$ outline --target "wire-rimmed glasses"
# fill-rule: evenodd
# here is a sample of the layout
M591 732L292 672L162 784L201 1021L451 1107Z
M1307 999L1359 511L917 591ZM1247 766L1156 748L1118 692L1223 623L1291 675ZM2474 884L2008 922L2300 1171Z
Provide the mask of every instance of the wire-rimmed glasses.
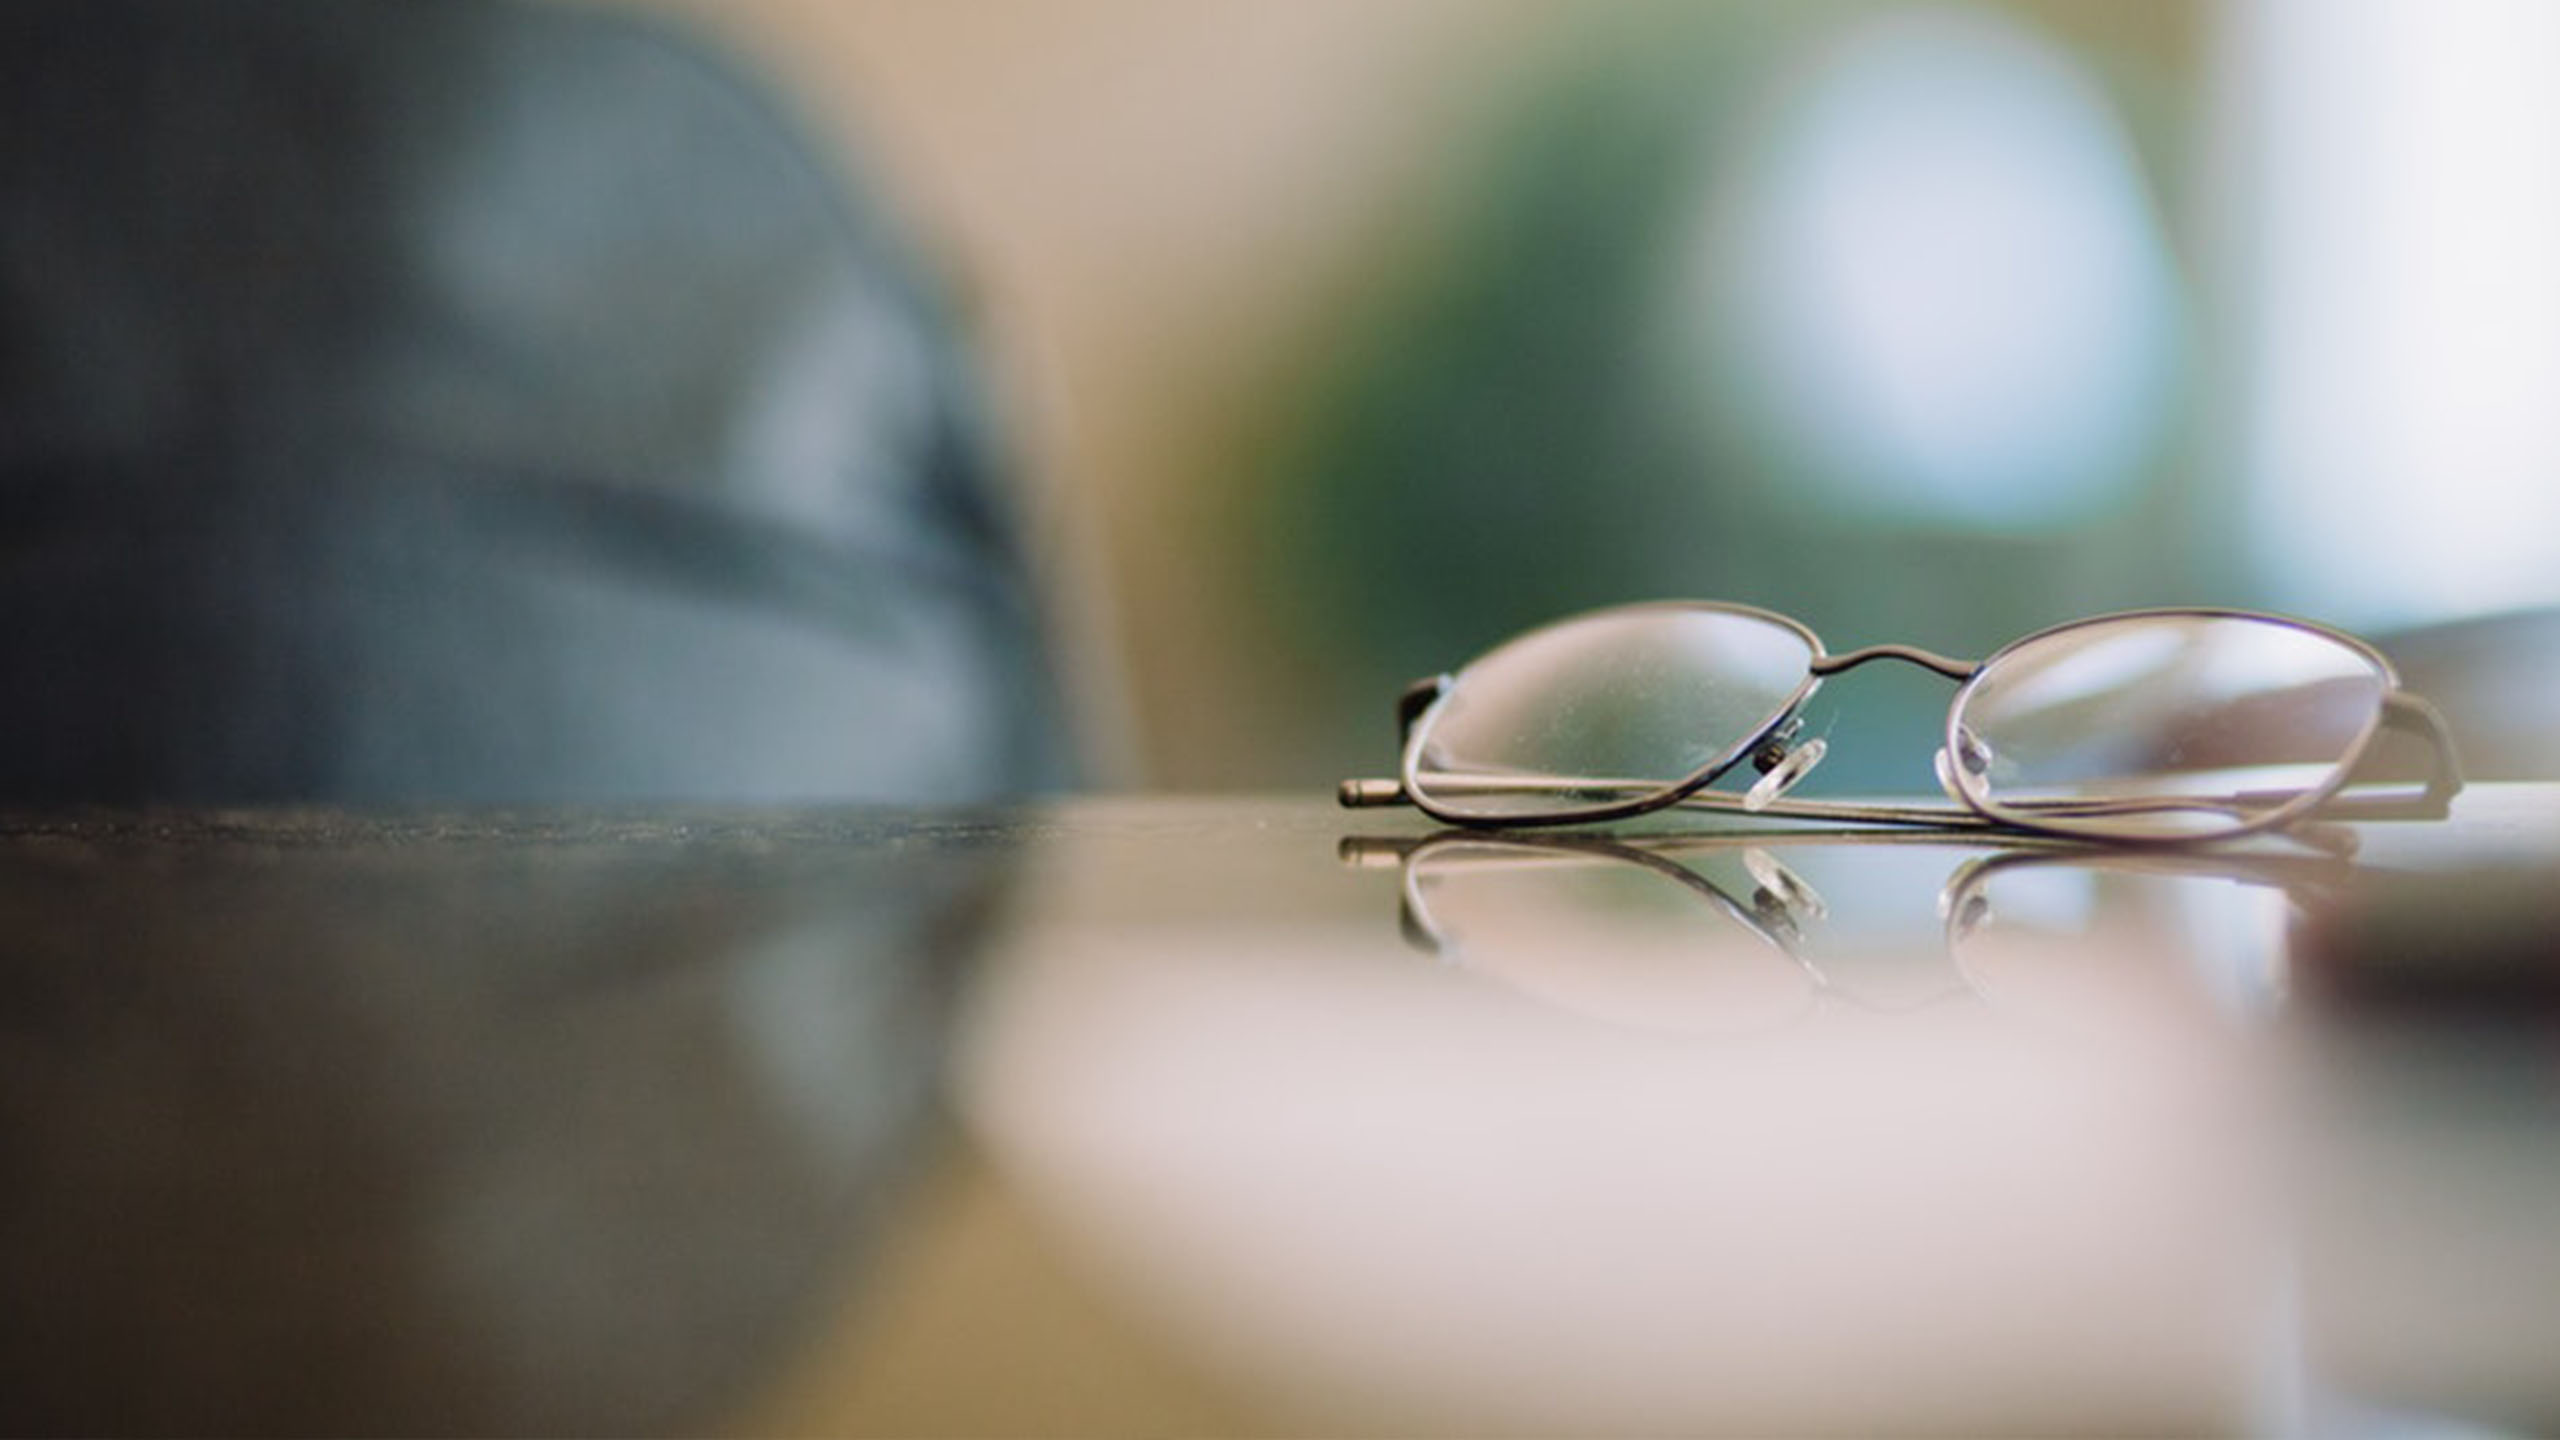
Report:
M2433 706L2402 688L2387 658L2360 638L2289 616L2215 608L2152 609L2099 616L2035 631L1976 663L1893 644L1831 654L1810 628L1777 613L1735 603L1672 601L1597 609L1526 632L1454 672L1415 683L1398 706L1404 741L1399 779L1345 781L1344 805L1412 804L1445 823L1479 827L1586 825L1679 806L1853 823L1999 828L2114 842L2195 842L2282 828L2313 814L2342 819L2441 818L2462 783L2449 734ZM1826 678L1884 658L1913 664L1958 682L1935 765L1942 788L1963 808L1783 798L1823 756L1823 741L1800 739L1802 707ZM2378 737L2395 730L2423 742L2423 775L2368 774ZM1708 788L1748 758L1761 774L1745 794Z

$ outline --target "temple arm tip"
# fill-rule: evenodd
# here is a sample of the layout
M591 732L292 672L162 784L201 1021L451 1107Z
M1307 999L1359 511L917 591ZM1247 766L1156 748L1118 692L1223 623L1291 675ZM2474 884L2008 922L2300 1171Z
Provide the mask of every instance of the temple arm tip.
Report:
M1339 804L1346 808L1371 808L1405 803L1406 796L1401 782L1394 780L1366 779L1343 780L1338 791Z

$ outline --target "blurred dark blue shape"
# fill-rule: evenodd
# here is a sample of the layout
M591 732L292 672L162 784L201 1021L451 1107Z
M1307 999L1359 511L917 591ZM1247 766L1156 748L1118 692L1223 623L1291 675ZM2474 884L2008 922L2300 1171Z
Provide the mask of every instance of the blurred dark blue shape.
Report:
M985 416L953 331L887 219L827 165L758 90L661 26L565 6L281 0L223 5L120 0L9 6L0 16L0 608L0 801L968 799L1054 783L1065 761L1030 586Z
M886 813L366 816L297 811L0 818L0 1267L0 1434L462 1435L709 1434L762 1393L865 1284L931 1146L949 1020L1008 885L1021 832L990 821Z

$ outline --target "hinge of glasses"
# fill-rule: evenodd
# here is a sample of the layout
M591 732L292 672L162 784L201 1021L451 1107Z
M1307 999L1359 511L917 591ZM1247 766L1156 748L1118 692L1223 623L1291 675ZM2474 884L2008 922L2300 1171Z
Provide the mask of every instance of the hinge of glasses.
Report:
M1445 693L1452 682L1452 677L1445 673L1414 681L1400 694L1397 706L1398 734L1400 743L1410 732L1423 713Z

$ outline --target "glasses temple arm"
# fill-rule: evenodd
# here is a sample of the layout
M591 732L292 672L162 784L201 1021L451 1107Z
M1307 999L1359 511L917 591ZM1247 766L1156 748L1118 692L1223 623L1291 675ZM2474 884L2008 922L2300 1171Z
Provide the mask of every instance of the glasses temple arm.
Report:
M1415 680L1400 693L1396 708L1399 753L1409 740L1414 726L1451 685L1452 677L1446 673ZM1399 780L1353 779L1341 782L1338 792L1339 804L1346 808L1372 808L1412 803Z
M2315 812L2332 819L2444 818L2449 813L2451 799L2465 787L2458 752L2449 727L2441 712L2430 702L2411 692L2395 689L2384 697L2380 729L2411 736L2427 745L2431 758L2430 770L2421 790L2413 794L2361 797L2342 794Z
M1783 798L1754 809L1744 796L1703 788L1662 804L1659 808L1710 810L1742 816L1828 821L1843 824L1899 826L1949 831L2006 830L2017 826L1967 809L1932 803L1909 804ZM2246 818L2256 812L2278 808L2298 797L2294 791L2271 791L2220 797L2149 796L2021 801L2012 807L2023 814L2086 819L2192 811L2216 812ZM2459 783L2439 774L2422 793L2331 799L2315 813L2341 820L2442 818ZM1637 782L1579 780L1562 777L1469 777L1455 784L1482 793L1548 793L1600 785L1627 789ZM1355 779L1342 782L1337 795L1344 808L1373 808L1413 803L1399 780ZM1553 817L1526 815L1458 822L1497 828L1561 823ZM2156 838L2174 843L2181 836L2127 836L2118 839Z
M1347 779L1339 783L1337 794L1338 802L1342 808L1376 808L1412 804L1400 780L1383 778L1367 779Z
M1949 806L1929 804L1907 805L1781 798L1755 810L1739 795L1704 788L1669 804L1666 808L1709 810L1756 817L1830 821L1851 824L1912 826L1936 829L1997 829L1995 821ZM1411 798L1398 779L1345 779L1338 788L1338 801L1345 808L1375 808L1411 804ZM1594 784L1556 776L1475 782L1473 786L1489 792L1538 793ZM1538 817L1514 817L1511 823L1540 824Z

